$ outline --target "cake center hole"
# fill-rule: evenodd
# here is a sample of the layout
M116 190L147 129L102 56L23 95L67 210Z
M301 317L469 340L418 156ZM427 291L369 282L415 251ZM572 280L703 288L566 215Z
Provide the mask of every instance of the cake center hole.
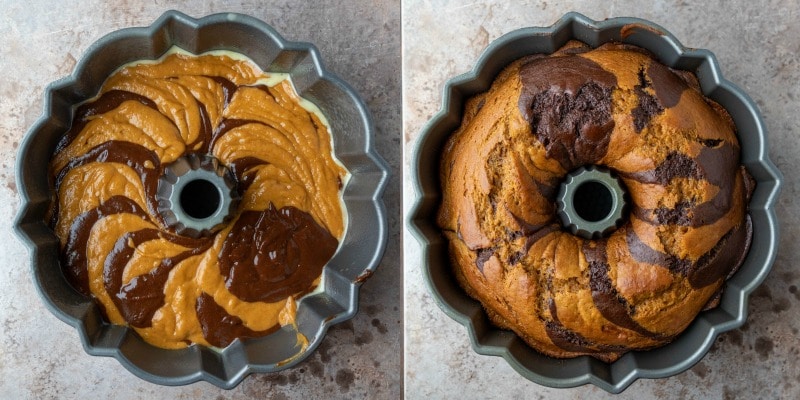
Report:
M601 182L595 181L587 181L579 185L575 192L573 198L573 207L578 216L588 222L596 222L601 221L610 215L614 206L614 201L611 189Z
M183 188L180 194L180 205L187 215L196 219L204 219L210 217L216 213L222 200L220 191L214 184L207 180L203 179L197 179L187 183Z

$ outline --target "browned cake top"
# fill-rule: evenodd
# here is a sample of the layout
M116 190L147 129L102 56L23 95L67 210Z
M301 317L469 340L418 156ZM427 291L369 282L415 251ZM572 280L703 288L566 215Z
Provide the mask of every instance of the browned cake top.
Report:
M438 221L450 243L451 257L457 278L468 293L482 302L495 324L514 330L532 346L547 354L560 357L590 354L611 361L627 350L649 348L666 343L683 330L718 293L724 280L742 262L750 243L751 231L747 207L753 183L739 161L739 146L731 118L720 106L703 96L693 74L672 70L654 60L648 52L630 45L608 44L596 49L572 41L553 55L534 55L515 61L500 73L489 90L468 100L461 125L446 144L441 171L443 195ZM603 165L622 178L632 203L626 223L606 238L586 240L563 231L555 211L555 196L566 173L587 165Z

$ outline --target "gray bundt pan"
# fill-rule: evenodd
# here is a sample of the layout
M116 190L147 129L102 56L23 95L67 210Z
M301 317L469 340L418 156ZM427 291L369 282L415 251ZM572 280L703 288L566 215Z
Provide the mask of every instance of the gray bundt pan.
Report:
M782 179L781 174L769 159L766 132L756 105L742 90L723 78L714 55L709 51L686 48L673 36L660 26L644 20L632 18L615 18L603 21L594 21L578 13L568 13L552 26L518 29L497 39L483 53L472 70L445 83L442 108L423 129L416 144L412 168L417 196L408 223L421 245L424 276L436 300L445 313L466 327L476 353L503 357L520 375L536 383L553 387L572 387L590 383L612 393L619 393L639 378L661 378L675 375L691 367L705 355L719 334L740 327L746 320L748 295L766 278L775 257L778 244L778 224L774 209ZM445 140L459 125L465 100L473 95L487 90L498 72L516 58L535 53L552 53L573 38L595 47L610 41L624 42L648 49L663 63L673 68L695 72L698 77L704 94L724 106L734 118L742 148L742 161L758 183L750 204L754 233L752 246L742 268L726 283L719 307L700 314L685 332L669 345L654 350L628 353L614 363L608 364L587 356L561 360L542 355L529 347L512 332L494 327L478 302L470 298L458 285L449 266L447 246L435 223L435 215L440 202L439 161Z
M389 175L388 167L372 145L374 130L368 110L351 87L323 68L317 49L312 44L286 41L267 24L249 16L227 13L194 19L176 11L168 11L149 27L129 28L111 33L90 46L71 75L49 85L45 91L43 115L28 132L18 154L17 182L20 189L21 205L15 226L20 239L29 247L34 281L46 305L58 318L77 328L85 351L93 355L113 357L137 376L157 384L178 385L204 380L223 388L233 388L249 373L274 372L293 366L309 355L320 343L327 329L332 325L351 318L356 314L359 286L375 269L383 254L387 237L386 214L381 196ZM157 58L174 45L196 54L212 50L232 50L249 56L265 71L290 73L298 93L319 107L329 120L337 157L352 174L344 189L344 200L347 212L347 229L337 252L324 269L324 291L304 298L299 304L297 315L298 329L310 342L305 350L297 346L295 332L284 329L263 338L235 342L221 351L194 345L182 350L165 350L149 345L130 329L105 322L98 307L71 287L62 274L58 258L58 241L44 220L51 196L47 173L49 159L59 139L70 126L75 105L95 95L106 78L121 65L136 60Z

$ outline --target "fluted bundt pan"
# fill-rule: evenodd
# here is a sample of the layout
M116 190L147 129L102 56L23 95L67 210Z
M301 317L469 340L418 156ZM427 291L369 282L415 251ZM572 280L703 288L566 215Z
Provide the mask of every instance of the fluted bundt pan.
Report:
M675 375L689 368L704 356L720 333L737 328L745 323L748 297L767 275L775 258L778 242L778 224L774 208L783 177L768 157L767 135L756 104L740 89L722 77L716 58L710 51L686 48L673 36L660 26L638 18L615 18L602 21L594 21L578 13L568 13L552 26L519 29L505 35L490 44L477 61L472 71L449 80L444 86L442 108L422 130L413 153L412 176L417 196L408 223L422 247L424 277L436 300L445 313L466 327L474 350L480 354L501 356L520 374L531 381L551 387L572 387L590 383L618 394L638 378L661 378ZM514 333L494 326L479 302L470 297L460 288L450 267L447 242L436 224L436 214L441 201L439 164L446 139L460 126L465 100L487 90L498 73L511 62L526 55L553 53L570 40L578 40L594 47L613 41L635 45L651 51L660 62L672 68L694 72L698 78L703 93L727 109L734 121L742 151L741 160L758 183L748 208L754 225L752 246L741 268L726 282L719 306L701 313L685 331L670 344L653 350L630 352L611 364L588 356L566 359L549 358L530 348ZM597 232L579 221L574 230L590 237L600 235L604 227ZM606 206L599 217L613 225L612 206ZM569 209L563 218L569 228L576 213ZM606 178L591 178L599 183Z
M148 27L122 29L105 36L89 48L70 76L49 85L45 91L43 115L29 131L18 153L17 182L22 200L16 223L17 234L30 249L33 280L48 308L59 318L77 329L84 348L88 354L113 357L137 376L157 384L178 385L204 380L224 388L232 388L250 373L278 371L296 365L317 347L330 326L353 317L357 310L359 285L375 270L383 254L387 236L386 214L381 196L389 175L388 168L372 146L373 127L367 108L351 87L323 68L318 51L312 44L286 41L267 24L246 15L227 13L196 19L170 10ZM95 95L106 78L119 67L133 61L158 58L174 45L197 55L212 50L228 50L247 55L266 72L289 73L298 93L316 105L328 119L336 156L351 174L343 189L347 226L336 253L323 269L323 289L300 300L297 312L297 330L308 339L308 346L298 345L297 333L286 326L263 338L235 341L222 350L195 345L179 350L166 350L149 345L131 329L106 323L99 306L70 286L61 270L57 238L46 222L45 215L52 198L52 187L48 180L48 162L59 140L71 125L75 106ZM175 164L174 178L162 181L163 208L175 211L170 218L177 230L186 229L189 236L202 235L204 230L212 231L222 222L236 196L226 196L231 191L224 171L219 170L212 160L185 160L186 164ZM219 190L220 197L212 199L208 209L194 209L191 201L178 208L179 197L198 181ZM203 224L193 224L191 218L204 220Z

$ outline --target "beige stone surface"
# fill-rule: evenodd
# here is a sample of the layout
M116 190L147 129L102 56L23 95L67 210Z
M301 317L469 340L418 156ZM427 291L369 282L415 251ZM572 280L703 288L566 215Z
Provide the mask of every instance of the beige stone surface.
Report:
M714 50L726 77L746 90L761 108L770 137L770 156L787 177L777 210L781 223L781 248L770 276L751 298L747 325L719 337L707 356L693 368L671 379L637 381L618 398L800 398L800 292L800 273L792 262L800 256L794 242L798 234L798 178L792 173L800 161L800 143L796 139L800 83L800 3L796 0L743 1L634 0L601 2L581 1L499 1L411 0L342 2L246 1L124 1L109 3L93 0L67 4L58 1L34 0L22 2L5 1L0 9L0 186L0 333L0 398L230 399L259 398L402 398L445 398L550 398L575 399L612 397L597 388L551 389L524 380L500 358L476 355L469 346L466 330L439 310L421 278L419 246L409 233L400 236L401 148L405 148L402 176L407 176L411 146L425 122L439 109L444 80L469 70L490 41L516 28L551 24L567 11L579 11L594 19L618 16L640 16L665 26L686 45ZM331 329L319 349L305 362L284 373L251 375L233 390L225 391L203 382L181 387L162 387L135 378L114 359L85 355L74 329L58 320L45 308L32 284L27 252L10 230L19 204L14 173L18 143L41 112L44 85L69 73L86 48L103 35L123 27L148 25L167 9L177 9L195 17L222 11L245 12L271 24L288 39L314 42L328 68L353 85L366 101L378 129L376 146L395 171L385 195L391 232L387 253L375 275L362 286L359 316ZM409 179L403 179L403 209L408 210L414 195ZM402 12L402 104L401 99L401 8Z
M391 234L385 257L373 276L361 287L360 311L354 319L333 327L315 353L299 366L278 374L253 374L229 392L203 382L181 387L163 387L140 380L111 358L89 356L83 351L76 331L49 312L34 289L27 251L12 233L12 223L19 206L15 174L16 152L24 134L42 112L43 90L48 83L69 74L88 46L102 36L120 28L149 25L167 9L176 9L196 18L221 11L243 12L268 22L288 40L313 42L319 49L325 66L356 88L372 112L377 131L374 143L395 172L399 170L401 155L400 78L400 3L392 0L338 2L334 1L298 2L289 0L269 1L146 1L128 0L108 2L96 0L73 2L48 0L6 1L0 7L0 192L0 380L0 399L66 399L99 398L122 399L369 398L400 398L402 394L402 306L400 248L400 173L393 174L385 195Z
M444 81L471 69L481 52L492 40L519 27L550 25L566 12L577 11L595 20L618 16L636 16L656 22L672 32L686 46L710 49L716 54L725 77L745 89L761 108L769 135L771 158L787 177L777 208L781 226L780 249L771 274L750 299L748 323L741 328L721 335L704 358L692 368L670 379L636 381L618 398L641 399L675 398L680 399L800 399L800 342L797 335L800 328L800 272L793 263L800 255L794 243L798 234L798 175L793 173L800 160L800 146L796 131L800 121L797 111L800 88L800 28L796 23L800 8L797 0L740 1L633 0L617 1L504 1L404 0L403 5L403 104L404 126L404 210L408 211L414 197L408 169L413 145L425 122L440 108ZM510 399L588 399L614 397L593 386L564 389L547 388L523 379L502 358L477 355L470 347L466 329L445 315L438 307L422 279L420 248L412 235L404 233L406 323L405 389L407 398Z

